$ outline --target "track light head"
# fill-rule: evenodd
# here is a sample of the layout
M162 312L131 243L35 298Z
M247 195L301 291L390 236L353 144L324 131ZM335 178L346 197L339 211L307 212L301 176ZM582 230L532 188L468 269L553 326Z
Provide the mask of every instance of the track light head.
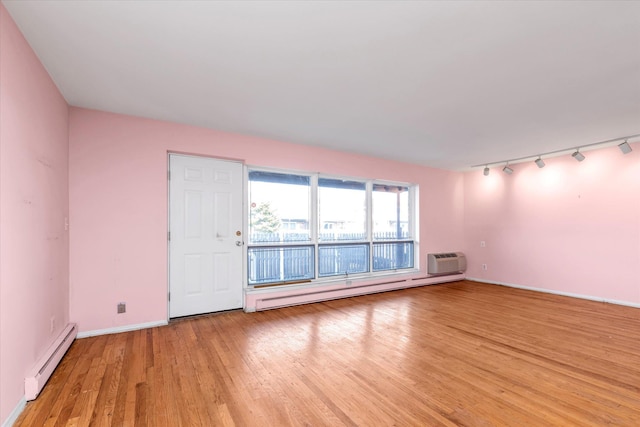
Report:
M632 150L631 146L628 143L626 139L624 142L618 145L619 149L621 150L623 154L627 154L631 152Z
M490 172L490 168L489 170L488 166L485 166L485 167L483 171L484 176L488 176Z
M513 169L508 166L508 164L503 168L503 172L509 175L511 175L513 173Z
M582 162L585 158L585 156L577 150L572 154L572 156L573 158L580 162Z
M540 158L542 157L537 157L539 158L535 160L536 165L540 168L543 168L545 166L545 162Z

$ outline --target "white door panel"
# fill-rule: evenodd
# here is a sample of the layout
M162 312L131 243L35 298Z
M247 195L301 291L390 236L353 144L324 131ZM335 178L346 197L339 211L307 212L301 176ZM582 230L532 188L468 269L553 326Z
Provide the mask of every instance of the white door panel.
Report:
M170 155L170 253L169 276L170 286L170 317L177 317L232 309L242 307L242 167L240 163L197 157Z

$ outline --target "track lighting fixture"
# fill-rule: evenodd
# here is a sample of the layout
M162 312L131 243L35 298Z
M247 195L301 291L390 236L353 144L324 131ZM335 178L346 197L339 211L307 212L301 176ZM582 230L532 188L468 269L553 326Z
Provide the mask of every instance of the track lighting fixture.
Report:
M626 139L624 142L618 145L623 154L627 154L631 152L632 150L631 146L628 143Z
M507 164L502 168L503 172L509 175L513 173L513 169L509 165L513 163L518 163L535 159L535 162L538 168L543 168L546 162L540 157L545 156L545 157L556 156L571 153L571 156L579 162L585 160L586 156L579 151L588 147L603 146L611 146L620 141L624 141L617 145L623 154L631 153L632 149L628 142L629 139L639 138L640 134L631 135L593 143L584 144L579 146L540 153L536 155L514 158L471 166L475 168L484 166L483 173L487 177L490 172L489 165L498 166L496 165Z
M578 161L578 162L582 162L585 158L585 156L577 150L572 154L572 157Z

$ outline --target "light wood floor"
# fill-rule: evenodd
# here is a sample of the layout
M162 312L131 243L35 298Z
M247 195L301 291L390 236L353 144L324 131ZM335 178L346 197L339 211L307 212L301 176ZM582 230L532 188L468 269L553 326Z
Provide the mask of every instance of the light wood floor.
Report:
M16 426L128 426L288 426L430 426L445 425L566 426L640 426L640 309L606 304L465 281L257 313L232 312L172 322L170 326L77 340L37 400L27 405Z

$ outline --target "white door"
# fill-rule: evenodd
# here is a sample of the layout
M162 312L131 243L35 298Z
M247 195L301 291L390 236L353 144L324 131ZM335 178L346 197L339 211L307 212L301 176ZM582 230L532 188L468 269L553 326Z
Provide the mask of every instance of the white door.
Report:
M242 186L243 168L240 163L199 157L170 155L169 213L170 217L169 256L169 314L171 318L233 309L242 307L242 241Z

